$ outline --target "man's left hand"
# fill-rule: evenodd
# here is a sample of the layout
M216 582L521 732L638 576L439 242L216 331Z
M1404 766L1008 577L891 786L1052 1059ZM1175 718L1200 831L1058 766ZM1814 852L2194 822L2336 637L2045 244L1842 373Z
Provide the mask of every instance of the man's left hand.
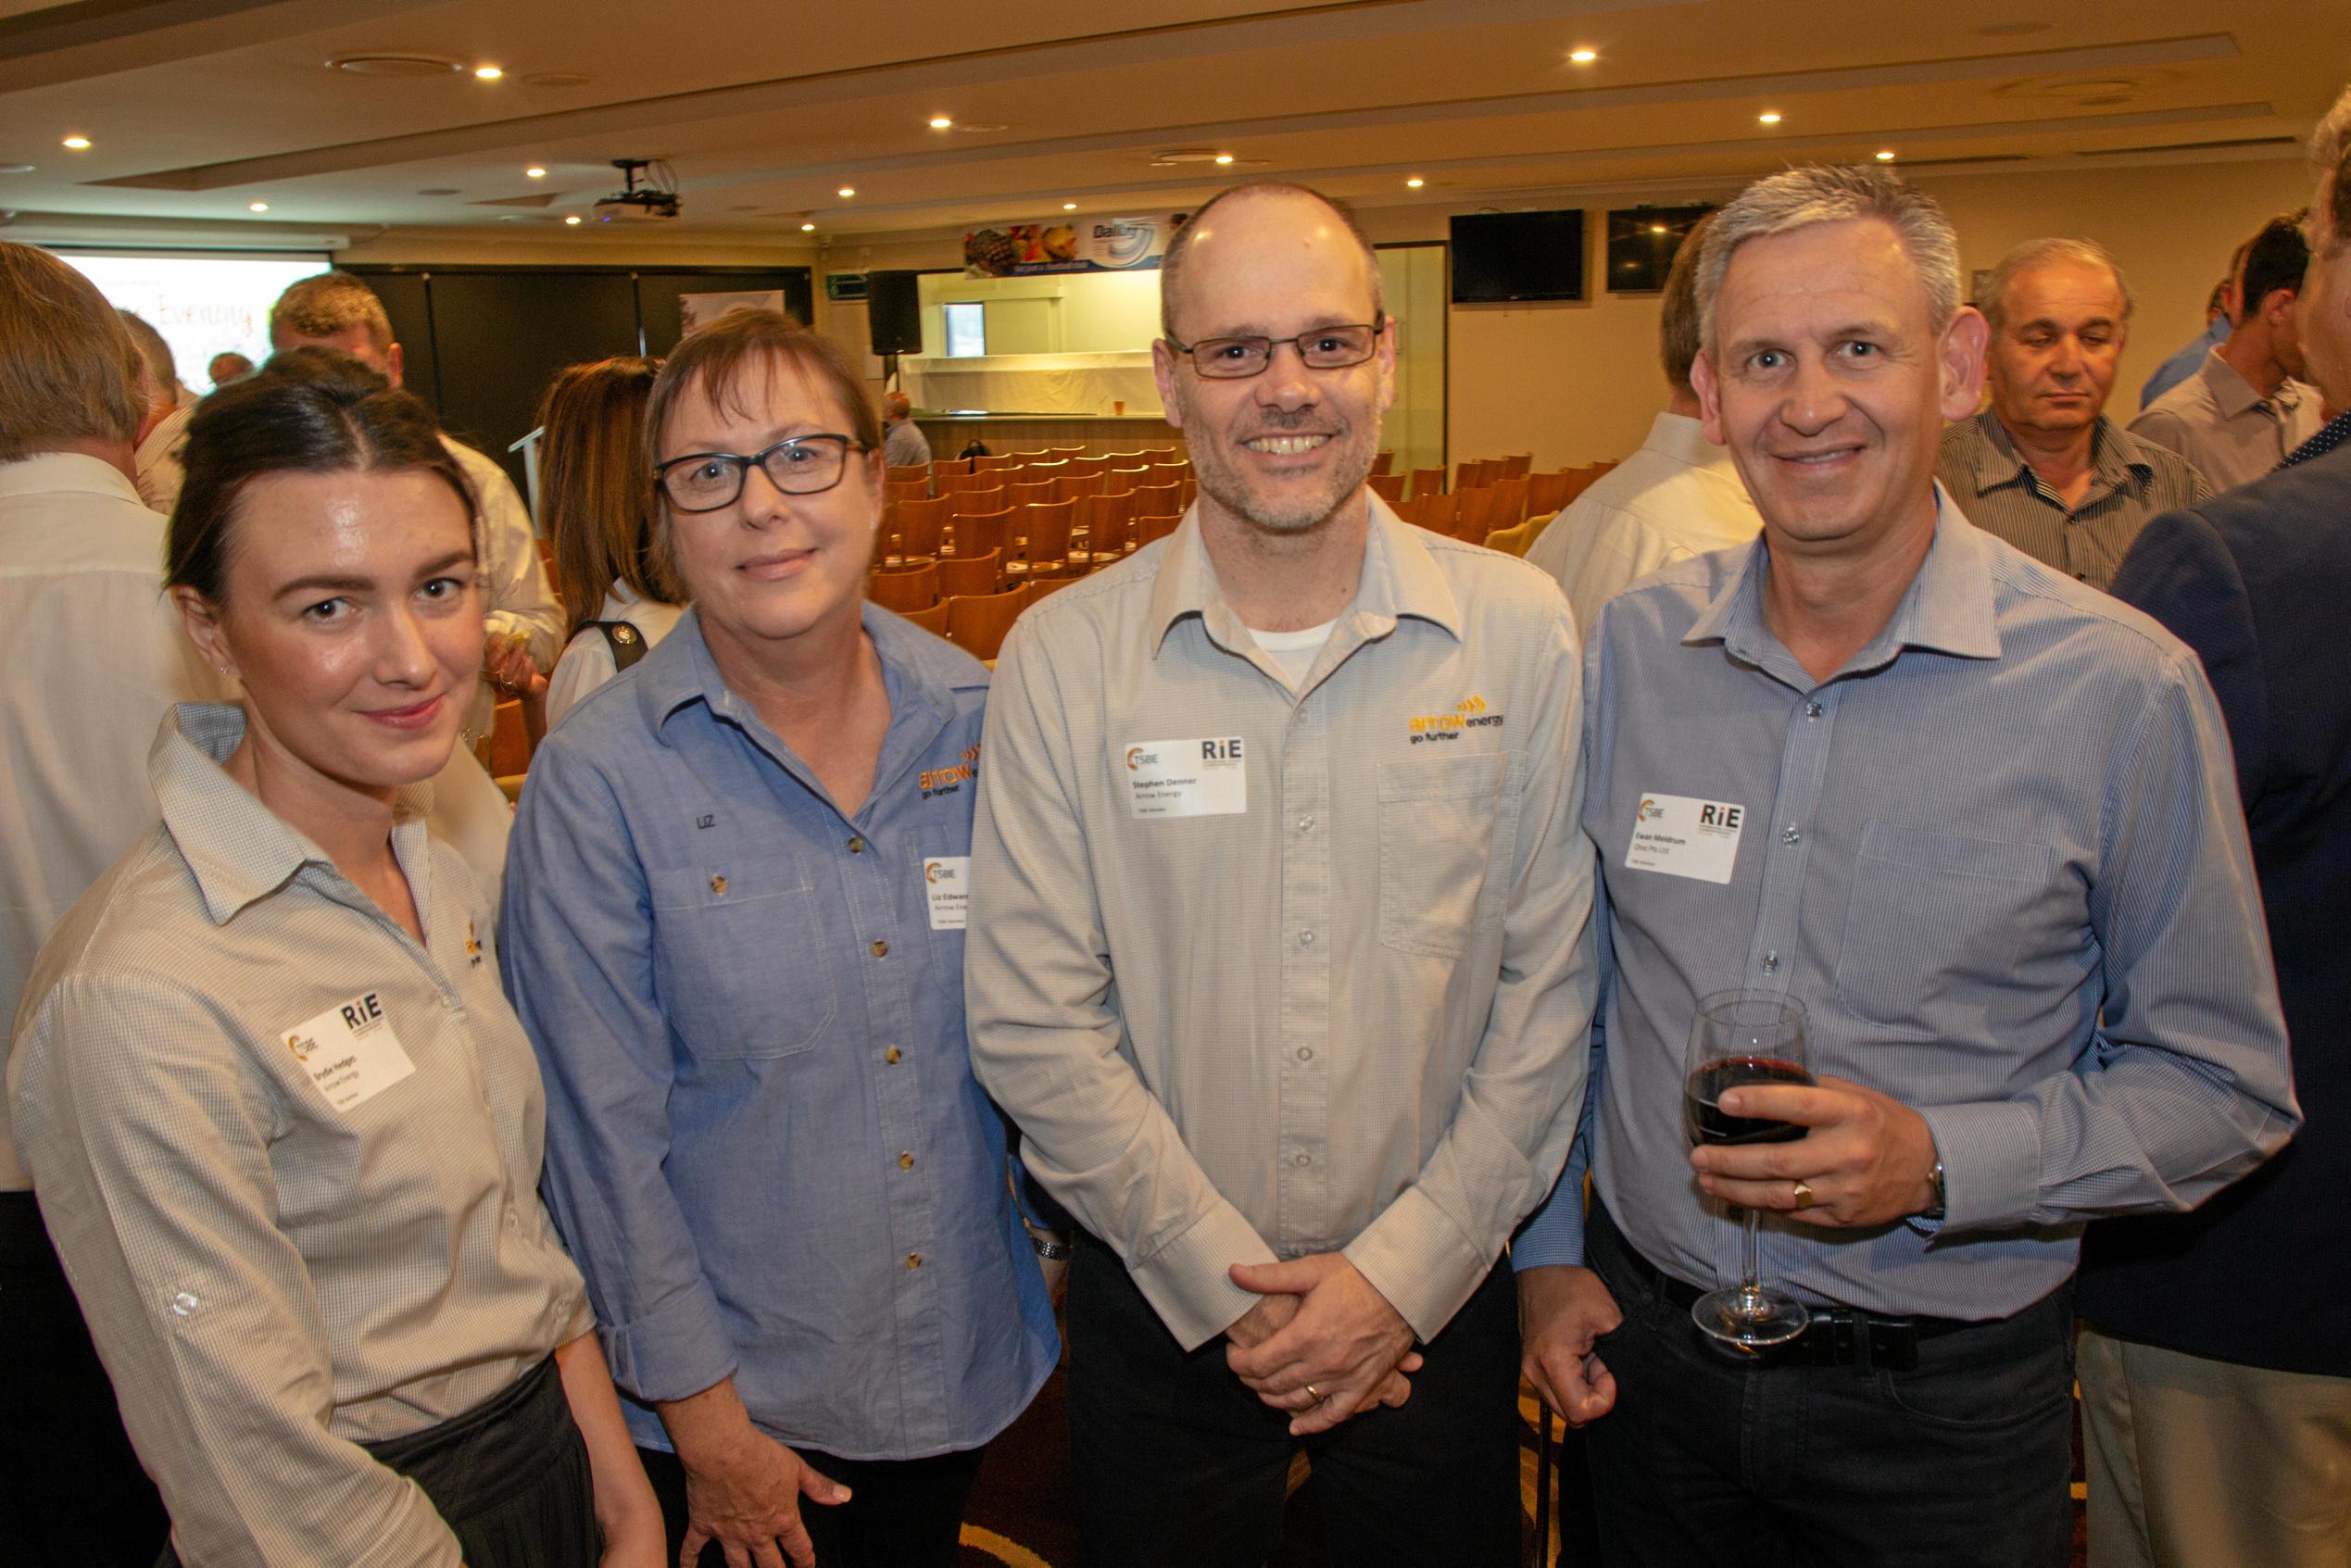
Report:
M1412 1348L1414 1331L1342 1253L1324 1253L1284 1263L1231 1266L1230 1278L1242 1288L1264 1296L1293 1295L1301 1298L1296 1313L1276 1332L1253 1347L1228 1346L1228 1365L1267 1404L1294 1412L1290 1434L1300 1436L1331 1429L1380 1399L1392 1374L1416 1372L1422 1360Z
M1748 1085L1725 1093L1721 1108L1729 1115L1780 1120L1806 1127L1806 1136L1791 1143L1734 1146L1704 1145L1691 1149L1691 1160L1707 1195L1741 1207L1783 1212L1801 1223L1831 1227L1882 1225L1922 1211L1934 1202L1930 1177L1937 1160L1931 1130L1917 1110L1881 1093L1837 1077L1822 1077L1817 1086ZM1801 1207L1796 1183L1803 1182L1810 1201Z

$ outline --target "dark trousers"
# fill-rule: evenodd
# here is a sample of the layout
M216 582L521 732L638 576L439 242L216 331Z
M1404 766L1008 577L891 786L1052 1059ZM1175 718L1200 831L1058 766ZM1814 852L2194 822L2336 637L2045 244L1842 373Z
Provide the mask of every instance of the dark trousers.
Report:
M0 1192L0 1395L9 1413L0 1426L0 1561L32 1568L151 1568L166 1542L170 1524L159 1496L138 1461L121 1425L117 1401L30 1192Z
M800 1498L800 1512L822 1568L950 1568L957 1555L962 1512L981 1464L983 1448L912 1461L846 1461L803 1447L792 1450L818 1472L852 1488L849 1502L827 1506ZM670 1562L676 1562L687 1526L686 1478L683 1465L672 1452L648 1449L638 1449L665 1518ZM717 1544L708 1544L700 1554L699 1568L723 1568L725 1555Z
M1618 1568L2066 1568L2070 1548L2069 1445L2072 1362L2070 1286L2010 1318L1919 1339L1916 1370L1787 1364L1719 1347L1694 1328L1686 1309L1659 1296L1603 1208L1593 1205L1586 1254L1624 1312L1624 1323L1597 1347L1619 1386L1615 1411L1587 1430L1603 1562Z
M1430 1344L1404 1406L1372 1410L1317 1437L1291 1438L1289 1413L1267 1407L1230 1372L1222 1336L1188 1354L1180 1348L1108 1247L1082 1237L1074 1259L1067 1305L1069 1418L1084 1565L1093 1568L1257 1568L1280 1545L1291 1457L1302 1449L1309 1458L1333 1562L1350 1568L1514 1568L1520 1559L1516 1297L1507 1266L1499 1266Z

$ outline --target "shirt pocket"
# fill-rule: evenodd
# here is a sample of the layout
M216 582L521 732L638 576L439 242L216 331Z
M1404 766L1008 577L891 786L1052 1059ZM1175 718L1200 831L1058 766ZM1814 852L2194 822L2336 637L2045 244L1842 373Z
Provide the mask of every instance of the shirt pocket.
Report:
M1452 959L1502 920L1523 783L1519 753L1492 752L1384 762L1377 773L1380 941L1386 947Z
M2010 985L2027 935L2053 892L2062 859L2052 847L1924 832L1873 821L1866 824L1854 867L1836 965L1835 996L1846 1010L1887 1034L1914 1038L1946 1037L1979 1027L1985 1006L2001 988Z
M766 1060L793 1056L815 1047L839 1011L834 970L824 946L825 928L806 867L789 857L728 860L650 873L648 881L656 927L656 982L663 1011L676 1035L698 1061Z

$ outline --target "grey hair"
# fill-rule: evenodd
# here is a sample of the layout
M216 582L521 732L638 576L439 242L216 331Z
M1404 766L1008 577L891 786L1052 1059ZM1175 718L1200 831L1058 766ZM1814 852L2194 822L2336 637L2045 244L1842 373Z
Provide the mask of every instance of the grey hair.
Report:
M2121 319L2128 322L2135 304L2124 272L2111 254L2093 241L2067 238L2043 238L2021 243L2004 255L1990 270L1976 303L1996 335L2005 324L2005 292L2017 274L2055 262L2068 261L2108 270L2121 297Z
M2321 177L2334 173L2342 163L2347 151L2351 151L2351 88L2345 88L2315 128L2308 144L2308 159L2315 172Z
M1931 330L1940 336L1961 305L1961 270L1956 233L1939 204L1886 171L1873 167L1813 165L1791 169L1751 184L1716 214L1700 266L1698 286L1703 340L1710 349L1717 345L1715 303L1736 250L1748 242L1827 223L1876 218L1892 227L1916 268L1927 295Z
M2331 259L2351 243L2351 88L2345 88L2315 129L2309 143L2309 158L2328 198L2324 255ZM2306 232L2315 239L2321 236L2317 223L2306 221Z

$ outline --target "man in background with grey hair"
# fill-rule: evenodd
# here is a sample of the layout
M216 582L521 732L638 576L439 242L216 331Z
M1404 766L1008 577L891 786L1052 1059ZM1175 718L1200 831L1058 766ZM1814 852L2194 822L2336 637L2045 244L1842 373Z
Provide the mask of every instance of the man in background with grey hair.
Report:
M2131 301L2126 280L2110 255L2093 242L2043 238L2015 246L1993 266L1980 303L1989 326L1989 408L1944 431L1937 475L1976 524L2046 564L2103 590L2143 525L2155 515L2205 499L2210 491L2185 458L2124 433L2103 414L2128 337Z
M1933 480L1942 424L1976 408L1987 329L1960 301L1956 237L1937 206L1882 169L1806 168L1761 180L1718 213L1700 273L1704 349L1692 370L1709 435L1726 443L1764 519L1761 542L1682 562L1615 597L1590 635L1583 827L1600 852L1609 974L1590 1074L1590 1216L1568 1178L1515 1242L1528 1373L1554 1407L1585 1423L1603 1555L1631 1568L1895 1563L1914 1568L2062 1568L2068 1558L2072 1279L2079 1222L2098 1214L2190 1207L2282 1147L2299 1119L2221 721L2192 653L2150 621L1974 528ZM1714 1106L1792 1141L1691 1144L1683 1118L1684 1047L1704 996L1734 988L1801 1006L1811 1080L1728 1088ZM1692 1323L1701 1293L1741 1276L1741 1226L1733 1208L1762 1216L1760 1279L1805 1305L1803 1331L1742 1349L1718 1341L1733 1313Z

